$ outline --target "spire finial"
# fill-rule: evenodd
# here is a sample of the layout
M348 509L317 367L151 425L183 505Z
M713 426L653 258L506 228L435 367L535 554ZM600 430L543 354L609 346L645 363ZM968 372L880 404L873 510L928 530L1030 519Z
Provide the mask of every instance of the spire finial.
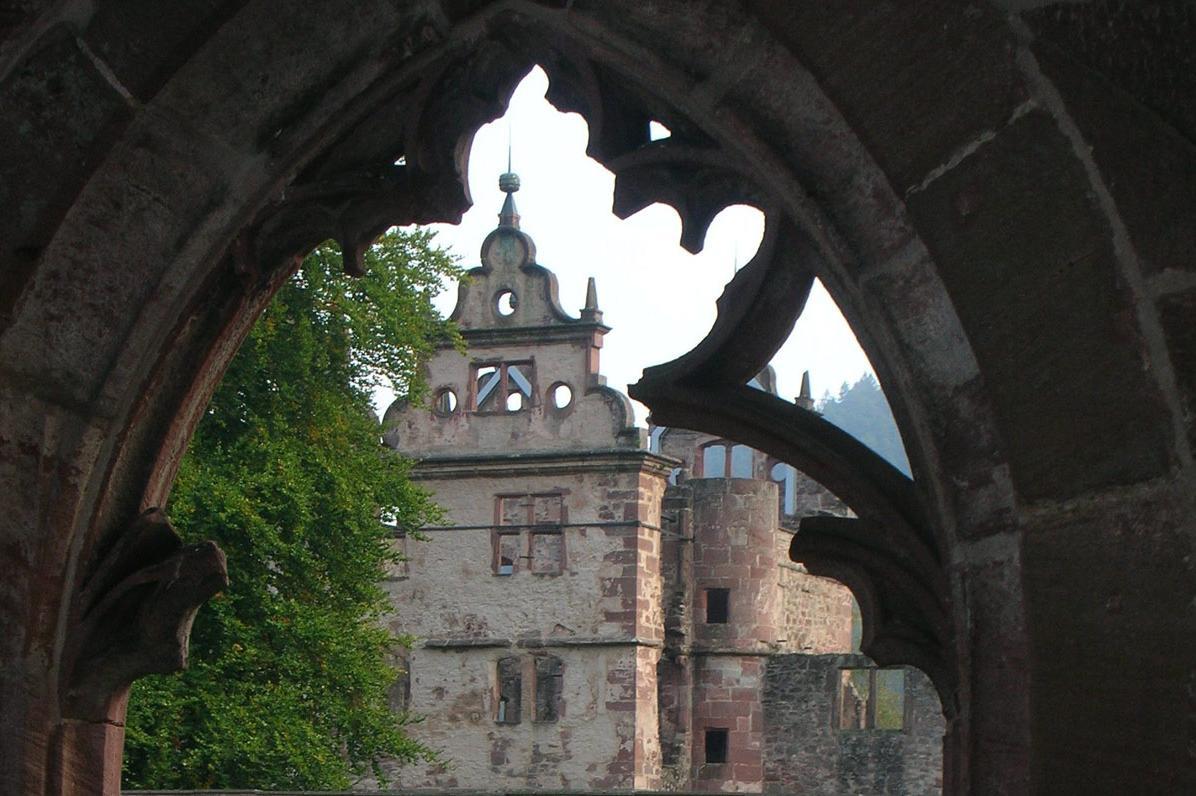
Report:
M520 217L516 209L513 194L520 189L520 178L512 171L512 138L510 122L508 124L508 162L507 171L499 177L498 183L500 190L507 194L499 214L499 225L519 228Z
M810 381L810 373L807 369L803 374L799 396L796 401L797 406L807 410L813 410L814 406L814 401L812 397Z
M516 209L513 194L520 189L520 181L518 175L510 171L499 176L499 189L507 194L499 214L499 225L519 228L520 217Z
M592 276L588 279L585 304L582 310L582 320L601 320L602 314L598 307L596 287L596 279Z

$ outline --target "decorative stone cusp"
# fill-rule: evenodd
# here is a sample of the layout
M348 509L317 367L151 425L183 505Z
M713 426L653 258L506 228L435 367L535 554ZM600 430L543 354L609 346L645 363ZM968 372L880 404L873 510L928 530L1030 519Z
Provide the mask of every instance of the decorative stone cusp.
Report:
M211 541L185 546L161 509L152 509L140 516L95 565L86 584L79 592L74 605L74 620L64 668L66 674L64 714L69 718L86 721L119 720L125 696L133 680L145 674L174 672L186 666L190 629L199 606L228 585L225 554Z

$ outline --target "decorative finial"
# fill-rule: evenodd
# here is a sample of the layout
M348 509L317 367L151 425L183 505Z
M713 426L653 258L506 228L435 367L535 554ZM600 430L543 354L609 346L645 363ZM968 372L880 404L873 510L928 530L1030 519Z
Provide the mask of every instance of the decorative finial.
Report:
M582 318L585 320L601 320L602 314L598 307L596 287L596 281L594 277L589 277L587 285L585 304L582 310Z
M520 189L520 178L512 171L511 162L511 144L509 136L508 147L508 168L506 173L500 175L498 183L500 190L507 194L499 215L499 225L519 228L520 217L516 209L513 194Z
M796 398L796 405L803 409L810 410L814 410L814 401L811 394L810 377L810 373L807 369L803 374L799 396Z

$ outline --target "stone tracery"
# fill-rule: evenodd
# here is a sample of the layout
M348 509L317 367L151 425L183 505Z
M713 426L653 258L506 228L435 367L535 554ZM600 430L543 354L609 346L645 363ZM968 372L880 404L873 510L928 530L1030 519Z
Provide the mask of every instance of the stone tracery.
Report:
M1095 683L1108 683L1134 656L1114 628L1161 614L1149 606L1189 592L1190 504L1179 497L1191 482L1184 344L1191 303L1183 265L1163 265L1184 232L1152 228L1157 192L1135 192L1137 172L1182 174L1191 161L1189 113L1151 86L1186 86L1167 49L1193 28L1182 12L1168 12L1169 28L1096 3L1011 13L1002 3L905 15L880 7L848 14L765 3L678 8L672 4L404 3L294 10L283 33L271 4L247 2L211 12L179 7L177 25L141 51L111 46L103 31L124 29L112 8L67 21L56 9L15 12L0 59L9 118L29 125L21 138L5 127L8 183L21 192L22 212L6 215L0 305L6 487L12 495L61 495L20 503L5 541L15 577L5 596L16 629L0 648L9 667L0 719L25 731L0 746L0 769L21 788L58 793L45 777L57 689L43 673L63 671L58 633L97 561L142 510L164 504L178 456L228 356L296 255L330 235L343 243L349 272L371 237L390 223L453 219L469 199L462 178L469 131L498 113L514 81L534 61L548 70L554 104L588 118L593 156L624 175L618 196L626 209L659 195L679 203L687 245L696 245L710 208L729 196L764 208L779 251L798 265L761 257L729 294L722 317L772 322L768 304L751 309L767 270L783 281L784 312L796 312L808 269L827 283L892 392L918 480L911 486L854 454L798 413L759 405L737 385L769 344L767 334L723 319L693 356L648 374L640 388L666 423L697 423L803 465L869 513L908 533L886 549L933 597L865 573L882 599L921 604L914 626L958 678L959 729L947 789L1048 786L1101 769L1108 783L1176 783L1182 752L1173 740L1152 737L1127 704L1174 711L1171 701L1140 690L1089 708L1067 691L1067 676L1041 664L1061 649L1053 627L1072 627ZM1135 570L1096 559L1082 567L1058 552L1059 539L1093 537L1151 573L1117 618L1104 614L1098 588L1125 594ZM1169 761L1155 767L1105 760L1096 768L1065 739L1083 725L1104 725L1117 746ZM1129 127L1166 157L1126 160L1131 135L1109 108L1148 108ZM860 529L807 528L832 567ZM1153 516L1139 546L1107 524L1107 503L1131 526ZM282 59L289 32L325 49L303 63ZM1169 670L1152 634L1142 662L1163 683ZM934 569L948 576L952 640L935 614L946 595ZM1166 612L1158 638L1184 637L1183 612ZM686 145L706 155L689 176L675 167ZM647 148L649 120L665 122L673 135ZM1014 289L1054 273L1075 274L1035 292ZM1062 294L1077 312L1051 317L1044 302ZM1030 208L1020 199L1041 193L1059 200ZM1179 182L1167 211L1189 205ZM1132 37L1104 23L1136 19ZM1074 400L1058 407L1044 398L1070 390Z

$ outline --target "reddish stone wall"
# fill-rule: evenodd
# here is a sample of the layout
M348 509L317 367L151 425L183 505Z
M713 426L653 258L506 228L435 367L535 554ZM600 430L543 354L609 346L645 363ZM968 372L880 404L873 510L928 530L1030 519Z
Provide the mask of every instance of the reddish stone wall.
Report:
M693 502L693 675L692 788L701 789L759 792L762 780L762 689L763 655L775 648L781 605L780 574L776 552L777 486L767 481L734 479L701 479L688 482ZM729 590L727 622L719 624L707 621L709 588ZM706 735L709 730L727 730L726 763L706 763Z
M837 581L808 574L803 566L789 562L786 557L793 534L783 529L776 534L780 574L779 582L782 591L779 644L784 651L817 654L850 652L852 648L852 631L853 599L849 590Z
M725 479L699 479L688 482L692 491L694 540L693 571L695 604L694 631L694 650L707 649L754 651L766 650L777 640L780 603L779 572L775 543L777 490L775 484L757 480ZM729 621L723 624L706 623L708 589L729 589Z
M761 792L763 778L763 751L764 711L762 698L765 657L741 655L704 655L694 657L693 756L691 787L695 790ZM710 764L705 763L705 733L712 729L726 729L728 734L726 763Z

